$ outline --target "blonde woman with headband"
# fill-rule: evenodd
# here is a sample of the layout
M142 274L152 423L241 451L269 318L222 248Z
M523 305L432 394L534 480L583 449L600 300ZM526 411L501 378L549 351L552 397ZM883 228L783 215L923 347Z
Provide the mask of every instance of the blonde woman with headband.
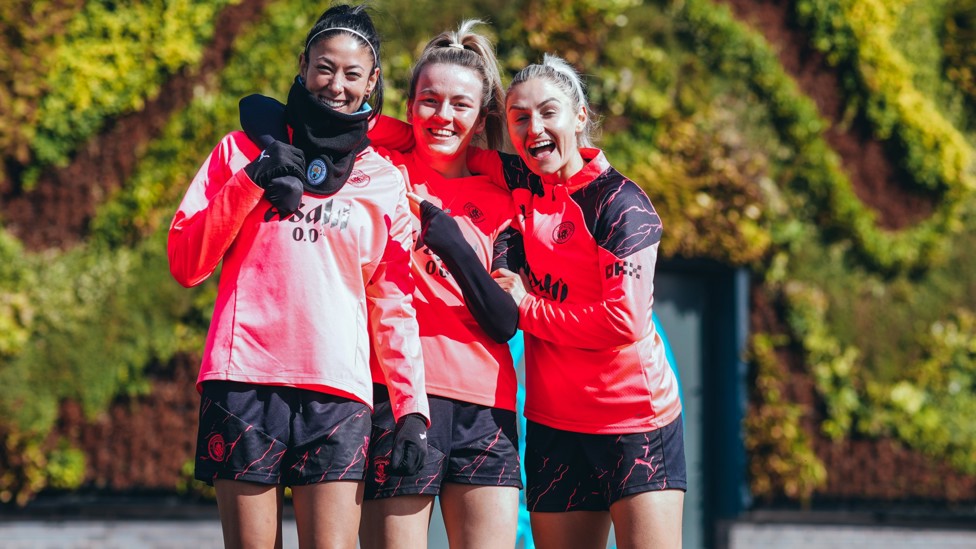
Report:
M504 142L504 94L491 41L472 30L480 21L465 21L457 31L442 33L428 43L414 67L408 92L407 119L411 123L410 150L387 153L391 161L405 171L416 208L414 226L420 236L413 252L412 271L417 284L414 296L426 369L426 389L431 408L427 461L416 475L397 474L389 468L393 427L387 388L374 368L376 407L360 539L363 549L427 547L427 532L436 495L439 499L451 548L510 548L515 545L521 473L518 452L516 405L517 380L507 342L516 332L517 309L509 296L489 277L496 246L505 244L513 211L510 194L484 177L472 175L465 162L471 144L497 150ZM242 124L249 133L274 133L275 106L250 98L242 104Z
M518 305L518 323L526 338L526 498L537 548L604 548L612 522L618 547L679 548L686 476L681 409L677 380L667 360L664 344L652 319L654 271L663 223L643 190L609 164L602 151L592 146L593 116L578 73L562 59L547 54L542 63L528 66L513 77L505 103L509 135L519 158L487 153L473 160L478 169L507 182L519 213L514 223L523 238L524 258L520 275L502 268L493 275Z
M214 485L226 547L281 547L283 488L292 490L300 547L356 547L372 422L373 389L370 356L389 388L394 428L390 468L409 475L425 463L428 408L410 268L411 216L401 173L368 145L367 125L381 108L380 43L369 15L362 8L339 5L325 11L308 34L283 114L292 136L259 145L238 131L226 135L206 160L191 183L172 222L167 248L173 276L186 287L200 284L222 264L216 302L197 383L202 396L194 477ZM366 102L372 95L376 109Z

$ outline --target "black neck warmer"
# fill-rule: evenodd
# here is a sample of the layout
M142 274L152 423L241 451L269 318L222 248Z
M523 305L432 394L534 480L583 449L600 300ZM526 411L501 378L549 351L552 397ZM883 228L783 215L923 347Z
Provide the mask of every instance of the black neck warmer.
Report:
M319 103L297 77L289 93L285 111L285 120L293 130L293 145L302 150L305 156L308 181L305 188L313 194L330 195L341 189L351 173L356 156L370 144L367 135L369 110L348 114L339 112Z

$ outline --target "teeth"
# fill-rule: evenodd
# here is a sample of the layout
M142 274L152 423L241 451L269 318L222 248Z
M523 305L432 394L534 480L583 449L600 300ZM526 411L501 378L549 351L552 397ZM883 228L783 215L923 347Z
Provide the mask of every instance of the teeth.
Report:
M430 132L436 136L443 137L450 137L454 134L451 131L443 129L432 129Z
M325 105L331 108L336 108L340 107L345 104L345 101L339 100L333 100L322 98L319 100Z
M537 148L541 148L546 146L550 146L554 144L552 140L544 140L530 145L530 148L537 149Z

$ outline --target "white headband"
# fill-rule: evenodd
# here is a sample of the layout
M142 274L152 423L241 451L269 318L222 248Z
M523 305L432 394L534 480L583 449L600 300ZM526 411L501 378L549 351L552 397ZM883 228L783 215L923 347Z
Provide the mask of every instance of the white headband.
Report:
M378 64L379 62L377 53L370 40L363 34L353 29L346 27L330 27L315 33L306 43L306 51L318 36L324 33L332 31L344 31L352 34L362 39L370 48L374 57L374 63Z

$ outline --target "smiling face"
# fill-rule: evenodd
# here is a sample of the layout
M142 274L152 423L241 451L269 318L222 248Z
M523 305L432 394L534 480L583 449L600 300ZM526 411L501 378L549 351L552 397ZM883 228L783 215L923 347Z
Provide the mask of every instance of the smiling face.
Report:
M513 145L530 170L543 177L554 177L564 181L582 169L584 162L580 153L577 136L583 130L587 115L584 108L574 106L573 102L560 88L544 78L531 78L510 89L507 99L506 113L510 137Z
M374 61L370 47L351 35L340 31L311 45L307 59L303 53L300 59L300 72L305 82L305 87L323 104L337 111L347 114L352 114L360 109L376 85L379 74L379 67L374 68Z
M475 70L450 64L434 63L424 67L417 79L412 100L408 106L408 120L412 123L417 153L437 171L446 177L456 177L467 174L465 154L473 137L484 129L484 118L482 114L482 99L484 83L481 77Z

